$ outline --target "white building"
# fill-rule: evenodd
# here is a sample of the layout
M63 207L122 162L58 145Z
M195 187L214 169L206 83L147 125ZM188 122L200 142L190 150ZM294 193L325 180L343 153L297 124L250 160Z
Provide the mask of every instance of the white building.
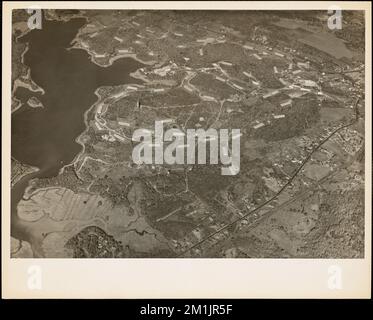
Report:
M252 127L255 129L258 129L264 126L264 124L262 123L260 123Z

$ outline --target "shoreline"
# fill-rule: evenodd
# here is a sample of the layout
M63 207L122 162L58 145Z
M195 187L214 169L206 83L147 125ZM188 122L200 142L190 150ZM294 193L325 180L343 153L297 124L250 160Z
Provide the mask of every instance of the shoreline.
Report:
M13 177L11 177L11 189L22 179L28 175L31 174L35 173L41 170L40 169L40 168L34 166L26 165L28 164L23 164L19 161L13 157L12 158L18 165L23 166L28 168L25 171L19 175L14 176L14 180L12 179Z

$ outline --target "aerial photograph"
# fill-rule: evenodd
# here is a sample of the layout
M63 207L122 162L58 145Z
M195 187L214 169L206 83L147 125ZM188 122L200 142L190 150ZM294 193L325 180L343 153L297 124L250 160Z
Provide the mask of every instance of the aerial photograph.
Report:
M286 10L128 10L16 9L12 11L11 113L11 258L217 258L364 259L365 223L364 214L365 166L365 11Z

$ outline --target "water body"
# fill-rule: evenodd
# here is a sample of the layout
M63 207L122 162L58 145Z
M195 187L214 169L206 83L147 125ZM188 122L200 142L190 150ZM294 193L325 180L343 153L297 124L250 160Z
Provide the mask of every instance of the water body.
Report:
M314 27L308 26L302 22L298 22L293 20L285 19L280 19L282 20L272 23L275 25L284 28L293 30L296 34L297 40L303 43L313 47L330 55L337 59L340 59L344 57L348 58L352 58L353 54L346 46L343 40L336 37L332 31L322 31L322 32ZM327 24L326 20L324 24Z
M304 39L298 39L298 41L302 42L308 45L316 48L321 51L325 52L329 54L337 59L340 59L344 57L349 58L349 59L353 57L353 53L348 49L343 41L330 33L323 32L323 33L314 34L306 36Z
M39 168L39 171L26 176L13 187L11 197L12 222L11 235L19 239L28 241L34 237L17 217L17 204L21 199L30 179L56 176L61 168L72 161L81 150L81 146L74 140L85 130L84 113L98 100L94 90L102 86L112 86L130 83L138 83L142 81L129 76L133 72L144 65L131 58L122 58L115 61L111 66L101 67L92 62L89 55L85 50L77 49L71 49L73 41L78 31L87 21L82 18L76 18L67 22L43 20L42 30L34 29L18 40L28 44L28 49L24 56L24 64L31 68L31 77L35 83L44 89L45 94L35 93L23 88L17 90L15 95L24 105L29 97L36 96L45 108L31 108L27 106L23 106L13 113L11 127L11 156L23 163Z

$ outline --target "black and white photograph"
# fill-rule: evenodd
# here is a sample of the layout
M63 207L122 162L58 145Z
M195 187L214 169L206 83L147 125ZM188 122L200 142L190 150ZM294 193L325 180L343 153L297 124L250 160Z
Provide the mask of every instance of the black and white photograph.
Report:
M195 9L96 9L82 6L61 8L28 6L11 10L10 128L10 211L1 213L9 217L9 256L10 260L77 259L195 259L245 259L363 259L367 258L366 199L366 130L367 100L366 69L367 9L342 10L337 3L328 9L252 9L218 10L212 6L209 10Z

